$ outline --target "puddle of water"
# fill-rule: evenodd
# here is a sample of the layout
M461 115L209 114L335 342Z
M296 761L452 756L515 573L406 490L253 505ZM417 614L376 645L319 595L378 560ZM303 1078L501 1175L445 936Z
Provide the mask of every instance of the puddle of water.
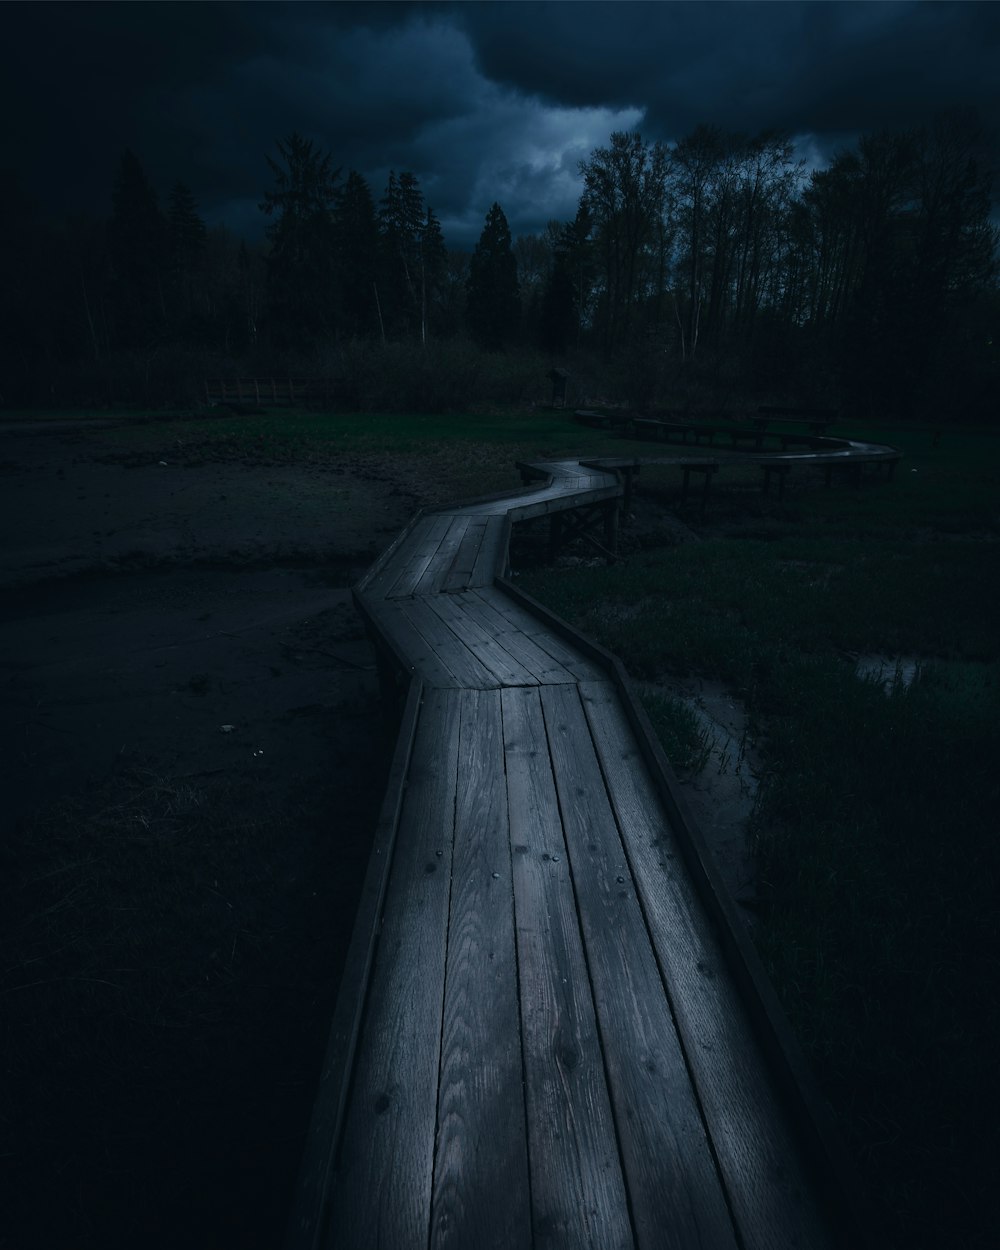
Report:
M708 762L699 774L682 782L689 805L730 893L737 901L752 907L756 896L755 868L748 844L747 826L756 798L760 761L748 736L748 718L745 710L722 683L700 678L687 678L647 683L648 688L683 702L696 717L710 745ZM748 923L753 919L747 912Z
M874 653L858 655L855 659L855 673L861 680L873 680L881 685L886 694L890 693L898 686L907 689L918 680L920 671L920 659L912 656L891 656Z

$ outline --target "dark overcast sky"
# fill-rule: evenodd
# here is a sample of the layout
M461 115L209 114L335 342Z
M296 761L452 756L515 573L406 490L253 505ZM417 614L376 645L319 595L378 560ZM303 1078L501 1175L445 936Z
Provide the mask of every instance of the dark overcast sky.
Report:
M110 211L110 187L122 149L134 149L163 198L177 179L190 184L210 225L225 223L250 239L261 236L264 219L257 206L272 179L265 161L277 139L296 129L333 154L334 163L363 172L378 199L390 168L414 170L452 245L472 248L492 200L501 201L515 236L573 216L580 190L578 163L615 130L639 130L646 139L676 140L702 121L732 130L787 129L812 167L863 132L921 122L943 108L976 104L988 126L1000 126L1000 3L810 2L371 4L336 3L33 3L0 3L0 104L3 120L0 168L10 166L24 189L54 210Z

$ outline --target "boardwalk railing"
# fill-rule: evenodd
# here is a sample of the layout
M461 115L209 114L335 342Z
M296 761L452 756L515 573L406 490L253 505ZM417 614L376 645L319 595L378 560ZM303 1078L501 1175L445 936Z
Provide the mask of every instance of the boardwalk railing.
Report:
M207 404L235 404L261 406L270 404L291 405L302 405L320 401L328 403L335 397L341 384L337 379L297 378L238 378L205 379L205 398Z

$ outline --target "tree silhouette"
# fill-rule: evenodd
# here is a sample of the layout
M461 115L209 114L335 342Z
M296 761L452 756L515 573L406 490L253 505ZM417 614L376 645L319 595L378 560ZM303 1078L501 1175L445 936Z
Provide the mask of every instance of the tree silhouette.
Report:
M660 293L666 272L655 247L665 209L667 154L663 144L646 144L639 134L612 133L610 147L596 149L588 160L579 164L585 185L582 201L589 213L601 267L600 326L606 352L618 349L629 336L638 307Z
M489 348L497 348L513 341L519 333L521 309L516 260L513 254L509 226L500 205L494 202L487 215L484 228L471 258L467 289L467 314L470 330L478 342Z
M156 194L148 180L137 157L127 149L121 158L112 193L113 211L110 227L111 254L114 271L113 295L115 312L116 338L124 346L134 347L146 344L162 327L166 320L164 278L168 260L168 235L167 224L158 206Z
M276 189L266 192L260 207L272 220L264 231L272 246L268 261L268 303L279 343L302 345L302 339L316 341L330 337L335 332L338 297L335 286L337 264L333 216L340 170L333 170L330 155L321 153L311 142L294 133L276 145L286 167L266 157L276 181Z
M564 248L556 251L542 298L539 332L540 345L546 350L558 354L564 354L577 335L579 323L576 302L576 291L569 253Z
M206 241L206 226L198 213L194 196L188 187L178 181L170 193L167 216L171 310L179 332L194 337L203 331L203 318L197 314L204 311L204 301L198 299L203 286L201 273Z
M381 258L379 292L382 313L393 332L404 333L415 331L422 323L421 268L421 241L425 224L424 203L418 180L412 172L405 171L398 176L391 170L385 195L380 203L378 217Z
M341 307L342 330L349 336L368 337L374 335L378 326L375 292L378 235L374 201L366 180L356 170L351 170L338 198L334 214Z
M447 253L440 224L432 209L428 206L426 216L420 232L421 339L426 344L429 327L439 321L439 297L447 263Z

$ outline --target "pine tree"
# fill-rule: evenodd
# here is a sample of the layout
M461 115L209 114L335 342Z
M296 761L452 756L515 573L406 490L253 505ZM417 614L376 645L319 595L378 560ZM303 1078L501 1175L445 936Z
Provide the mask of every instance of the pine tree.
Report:
M570 257L566 250L561 249L556 252L542 298L539 332L541 346L548 351L562 355L576 336L578 329L578 317L576 305L576 292Z
M447 253L440 224L432 209L428 206L426 218L421 227L420 240L421 308L421 340L426 345L429 324L436 321L438 298L447 263Z
M322 154L311 142L294 133L276 144L287 168L268 157L267 162L276 178L276 189L266 192L259 208L273 219L264 231L272 246L268 261L268 302L279 340L301 345L303 337L315 339L328 337L335 332L338 298L335 286L337 264L333 217L340 169L333 170L329 154Z
M201 329L196 318L200 270L203 266L206 238L205 223L198 214L196 202L189 188L178 182L170 193L167 219L171 306L171 314L180 331L197 337Z
M398 178L391 170L385 196L381 202L378 216L381 258L381 274L379 286L383 314L394 329L401 332L412 332L421 321L421 240L424 223L423 198L416 175L405 170Z
M516 260L512 251L510 230L505 216L499 204L495 202L487 215L485 225L470 262L470 270L467 285L467 314L470 329L478 342L489 348L498 348L514 340L519 333L521 309Z
M162 326L166 317L164 277L168 256L168 228L157 202L157 197L138 159L130 150L126 150L121 159L113 190L113 211L110 229L111 252L114 270L113 293L117 338L124 345L132 347L146 343Z
M241 240L237 256L237 268L239 276L240 303L245 319L245 343L252 348L256 347L260 332L262 298L266 267L259 255L250 253L245 241Z
M172 263L183 268L191 268L204 251L206 232L205 224L197 212L197 205L190 189L179 181L170 192L168 214L168 232L170 252Z
M369 337L377 331L378 321L375 292L378 233L374 202L368 184L358 172L351 170L338 199L334 214L337 248L342 327L349 336Z

